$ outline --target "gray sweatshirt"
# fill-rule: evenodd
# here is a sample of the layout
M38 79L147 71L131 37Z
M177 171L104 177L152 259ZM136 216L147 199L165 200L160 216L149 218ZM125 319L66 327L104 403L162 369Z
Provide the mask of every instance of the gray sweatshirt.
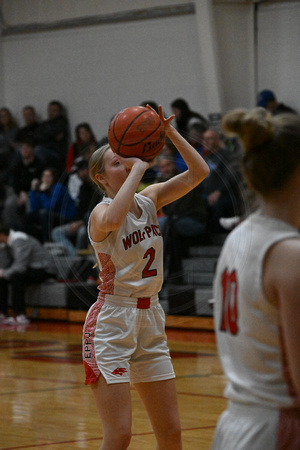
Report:
M56 273L56 269L54 261L50 254L41 244L37 239L22 232L10 230L8 238L7 244L11 251L13 260L12 264L7 268L3 270L3 277L8 280L13 273L24 273L28 268L37 269L44 269L47 273L55 275Z

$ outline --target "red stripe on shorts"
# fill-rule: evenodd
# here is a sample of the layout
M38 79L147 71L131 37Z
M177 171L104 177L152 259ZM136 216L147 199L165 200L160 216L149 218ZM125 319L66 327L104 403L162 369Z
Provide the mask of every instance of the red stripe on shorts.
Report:
M94 340L95 332L96 325L98 316L103 305L104 301L98 299L92 306L86 318L83 330L82 352L82 356L84 364L85 370L86 375L85 384L91 384L96 382L98 378L101 373L98 367L95 356Z

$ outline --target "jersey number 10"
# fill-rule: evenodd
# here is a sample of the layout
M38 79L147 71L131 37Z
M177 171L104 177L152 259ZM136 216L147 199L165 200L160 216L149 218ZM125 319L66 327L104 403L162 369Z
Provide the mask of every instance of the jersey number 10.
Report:
M222 275L222 312L220 328L221 331L228 332L233 335L237 335L239 331L238 324L238 304L237 300L238 286L237 278L235 269L230 274L226 268Z

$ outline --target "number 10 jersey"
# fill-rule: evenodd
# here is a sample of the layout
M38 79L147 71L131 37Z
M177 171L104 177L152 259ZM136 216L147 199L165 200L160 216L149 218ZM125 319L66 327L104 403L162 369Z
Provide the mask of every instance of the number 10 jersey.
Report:
M215 303L214 307L215 323L219 354L223 369L228 381L225 391L225 396L233 401L279 408L298 406L299 399L295 398L287 364L285 348L281 332L279 308L272 305L265 296L262 284L264 259L269 249L278 242L287 239L299 239L299 234L296 229L284 222L255 212L230 233L225 242L218 262L214 284L214 295Z

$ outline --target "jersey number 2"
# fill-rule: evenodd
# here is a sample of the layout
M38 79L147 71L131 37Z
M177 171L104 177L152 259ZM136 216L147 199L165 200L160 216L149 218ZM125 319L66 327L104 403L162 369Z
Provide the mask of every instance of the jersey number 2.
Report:
M155 249L151 247L145 253L143 258L149 258L149 259L142 273L142 278L152 277L157 275L157 270L155 269L150 269L150 267L153 262L155 258Z
M230 274L226 268L222 275L222 315L220 329L222 331L228 332L235 336L239 332L238 325L238 304L237 300L238 286L237 278L235 269Z

